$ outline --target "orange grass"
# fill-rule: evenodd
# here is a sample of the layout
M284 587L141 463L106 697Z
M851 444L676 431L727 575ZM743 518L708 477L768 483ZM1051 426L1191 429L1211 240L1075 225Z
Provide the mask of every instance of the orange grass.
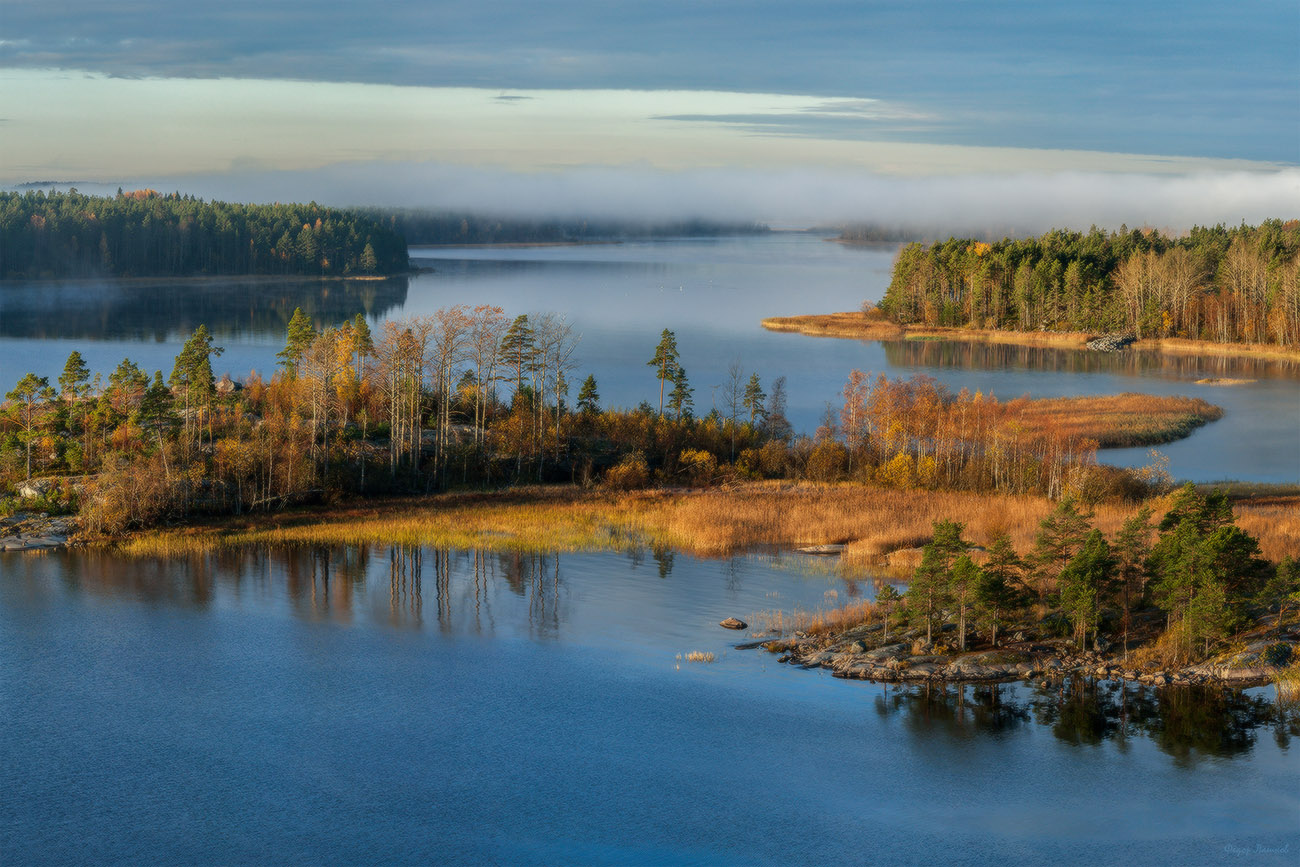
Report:
M529 488L494 494L446 495L368 503L358 506L229 519L185 529L143 533L121 545L125 553L142 556L172 556L248 545L421 544L496 550L620 550L648 545L670 546L699 556L723 556L760 546L848 543L845 565L871 565L892 551L915 548L929 540L933 521L952 518L967 523L966 538L985 546L996 534L1006 531L1019 551L1030 549L1038 524L1055 505L1044 497L988 493L908 491L852 483L828 484L766 481L747 483L728 489L618 493L567 488ZM1300 549L1300 495L1238 502L1236 509L1241 527L1259 539L1264 556L1274 560ZM1137 509L1131 504L1095 505L1094 525L1110 535ZM1168 506L1167 499L1151 503L1158 518Z
M1187 436L1197 427L1222 417L1222 409L1199 398L1124 393L1119 395L1070 397L1039 399L1017 402L1022 407L1018 421L1032 433L1044 434L1052 430L1070 437L1095 439L1101 448L1130 447L1165 443Z

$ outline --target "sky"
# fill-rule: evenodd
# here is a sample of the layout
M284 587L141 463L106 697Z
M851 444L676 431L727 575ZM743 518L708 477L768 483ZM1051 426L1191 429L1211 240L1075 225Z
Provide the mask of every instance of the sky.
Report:
M221 198L603 215L721 216L782 222L958 220L996 222L1033 211L1033 220L1170 225L1300 215L1300 2L1217 3L841 2L498 2L233 0L205 5L155 0L6 0L0 13L0 185L55 181L88 187L147 186Z

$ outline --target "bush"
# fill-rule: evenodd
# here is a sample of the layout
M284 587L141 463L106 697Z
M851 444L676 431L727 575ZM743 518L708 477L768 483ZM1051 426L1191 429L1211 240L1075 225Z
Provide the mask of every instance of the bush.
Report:
M789 465L790 456L788 447L783 441L773 439L764 444L759 451L759 467L763 476L767 478L781 478L785 476Z
M650 477L649 468L644 455L639 450L625 456L618 464L606 471L604 478L604 486L614 490L629 490L646 487Z
M706 451L695 449L684 449L679 456L680 471L691 485L698 486L705 486L710 484L715 480L717 473L717 461L714 455Z
M825 440L814 448L808 459L807 474L811 480L823 482L839 481L843 476L847 468L848 460L848 450L841 444L833 440Z

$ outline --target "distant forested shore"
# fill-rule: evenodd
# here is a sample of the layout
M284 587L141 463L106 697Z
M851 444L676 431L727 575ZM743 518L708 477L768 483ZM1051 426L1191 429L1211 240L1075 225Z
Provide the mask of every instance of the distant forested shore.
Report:
M356 276L400 273L409 270L406 242L399 231L357 211L328 208L313 203L258 205L207 201L187 195L143 190L102 197L69 192L0 193L0 279L28 279L266 274L273 275Z
M895 263L891 282L878 307L893 323L1019 331L1127 332L1138 338L1183 338L1224 343L1268 343L1293 346L1300 342L1300 221L1273 219L1256 226L1194 228L1185 236L1174 238L1153 230L1103 231L1095 227L1086 233L1054 230L1036 238L990 242L967 238L904 246Z
M363 208L358 212L383 224L405 237L411 245L558 244L624 240L638 238L697 237L760 234L770 231L767 225L750 222L725 222L700 219L684 219L659 222L609 219L501 217L469 213L406 209Z

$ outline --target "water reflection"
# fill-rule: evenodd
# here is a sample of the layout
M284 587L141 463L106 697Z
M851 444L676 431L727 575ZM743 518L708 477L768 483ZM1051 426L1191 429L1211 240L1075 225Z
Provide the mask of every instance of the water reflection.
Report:
M52 609L60 593L71 600L127 599L152 608L197 611L205 618L228 616L242 623L250 611L282 611L297 621L430 632L452 639L460 635L550 642L555 640L604 641L621 653L642 645L665 658L687 645L725 650L727 640L716 629L718 600L735 600L743 582L755 597L781 596L781 606L807 607L826 587L810 573L793 571L778 558L737 558L718 564L654 548L621 556L463 550L411 545L255 549L170 560L131 560L100 552L76 552L32 558L7 555L1 561L0 608L37 601L38 609ZM1044 686L1015 683L988 685L864 685L880 718L897 717L918 740L960 742L1046 729L1059 742L1087 750L1107 744L1122 752L1148 741L1182 767L1209 757L1228 758L1250 754L1263 734L1285 751L1300 732L1300 712L1279 710L1271 689L1242 692L1210 687L1151 688L1079 678ZM768 666L762 652L733 654L727 669L736 678L815 677L783 666ZM848 596L864 592L861 586L845 585ZM710 574L719 580L711 587L700 580ZM827 691L852 688L826 683Z
M1141 351L1109 353L1074 349L940 340L882 341L887 361L895 368L925 367L938 369L1023 370L1067 374L1111 374L1193 380L1212 377L1253 379L1258 378L1300 377L1300 363L1293 360L1242 358L1222 356L1187 356Z
M899 715L908 729L926 739L938 735L955 742L981 735L1001 735L1032 726L1047 728L1057 740L1076 747L1096 747L1109 742L1123 753L1141 738L1152 743L1181 766L1191 766L1204 757L1229 758L1250 753L1261 733L1271 736L1281 750L1289 749L1291 738L1300 735L1300 711L1279 707L1270 689L1241 691L1210 686L1183 686L1160 689L1077 678L1045 687L1020 684L962 685L927 684L883 687L873 706L881 717Z
M320 325L334 325L362 313L374 320L405 305L410 281L404 276L380 280L321 280L275 278L235 280L218 278L179 282L133 280L65 283L15 283L0 293L0 337L29 339L163 341L174 335L187 335L200 324L206 324L217 337L263 337L281 340L295 308L300 307Z

